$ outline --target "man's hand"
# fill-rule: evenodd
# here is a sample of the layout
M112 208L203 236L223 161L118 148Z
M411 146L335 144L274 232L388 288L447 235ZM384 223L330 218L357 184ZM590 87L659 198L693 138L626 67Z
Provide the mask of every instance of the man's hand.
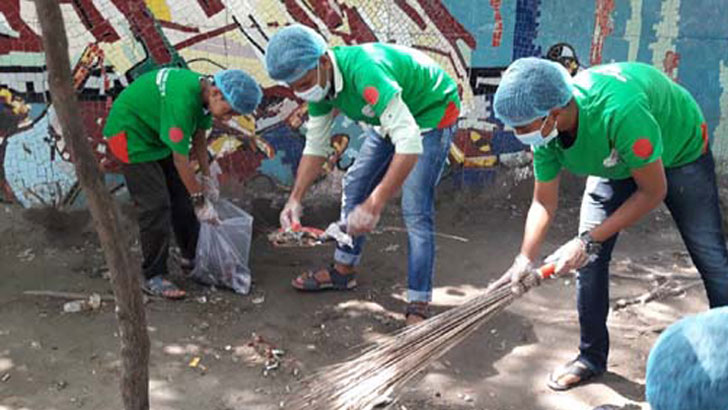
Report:
M291 229L296 230L301 227L300 217L301 218L303 212L303 208L299 201L293 198L289 198L282 211L279 218L281 227L284 231Z
M220 194L219 188L217 183L214 177L210 176L202 175L200 178L202 183L203 191L205 197L209 199L213 202L217 202L219 200Z
M221 223L217 212L214 208L211 201L208 199L206 197L202 205L195 207L195 213L199 221L203 223L208 223L214 225L218 225Z
M524 278L533 272L536 268L535 264L527 257L520 253L514 260L512 265L501 278L489 286L489 290L495 289L505 285L505 284L510 283L511 290L514 295L519 296L523 294L526 290L525 286L521 282Z
M576 237L571 240L562 246L555 252L545 259L545 263L556 263L555 273L557 276L575 270L579 269L584 266L589 262L589 258L584 241L577 237Z
M355 207L353 211L347 216L347 233L353 236L357 236L371 232L376 226L380 218L381 212L381 207L377 206L371 199Z

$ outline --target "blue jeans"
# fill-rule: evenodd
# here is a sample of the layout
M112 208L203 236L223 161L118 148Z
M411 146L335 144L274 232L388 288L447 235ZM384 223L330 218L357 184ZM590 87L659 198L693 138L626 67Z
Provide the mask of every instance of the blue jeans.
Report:
M435 259L434 216L435 212L434 203L435 189L443 170L452 138L456 127L437 129L423 133L423 151L413 169L405 181L402 190L402 214L408 233L408 300L429 302L431 298ZM345 221L348 214L358 205L365 201L384 176L394 155L394 147L391 140L369 130L354 163L343 178L343 187L341 213L341 220ZM334 257L337 263L353 266L359 265L365 236L354 237L354 247L338 245Z
M702 277L711 308L728 305L728 251L725 244L712 154L708 152L695 161L686 165L665 170L668 189L665 202L677 226L694 264ZM606 371L609 343L609 337L606 322L609 309L609 264L618 233L605 242L596 260L579 270L577 281L577 305L581 330L580 351L579 359L597 373ZM584 232L600 224L636 191L637 187L633 179L611 180L595 177L588 177L581 207L579 233Z

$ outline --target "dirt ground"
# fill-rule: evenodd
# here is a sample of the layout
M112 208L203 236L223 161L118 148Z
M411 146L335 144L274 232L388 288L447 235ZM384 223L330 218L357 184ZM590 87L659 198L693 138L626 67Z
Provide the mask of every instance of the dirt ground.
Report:
M303 269L329 262L331 247L308 249L273 249L262 233L277 221L275 202L260 199L243 203L256 218L256 233L251 252L254 289L249 297L203 287L181 277L176 278L192 295L182 302L152 301L146 305L151 339L151 398L153 410L184 410L283 409L299 378L324 365L338 362L357 352L357 346L402 326L406 277L406 236L400 232L373 234L367 245L357 290L343 293L299 294L288 285L292 277ZM621 307L620 300L640 295L656 287L647 275L676 274L689 277L675 283L691 284L697 276L667 213L662 209L621 236L613 262L610 372L594 383L563 393L552 392L544 385L549 370L574 357L578 341L573 277L560 278L530 292L429 368L403 390L391 409L596 409L644 409L644 375L647 353L661 330L680 317L707 309L703 285L694 286L685 293L642 304ZM103 260L86 213L29 212L10 205L0 205L0 410L120 409L118 339L113 302L106 301L97 312L63 313L64 299L26 295L24 291L37 290L110 294ZM531 187L497 195L442 192L439 198L438 231L467 238L468 242L439 238L434 305L441 311L479 292L508 267L519 246ZM567 194L545 250L551 250L575 233L578 216L578 196ZM338 215L335 202L309 210L308 224L323 226ZM278 368L265 372L262 354L271 345L286 351ZM394 205L379 226L403 226Z

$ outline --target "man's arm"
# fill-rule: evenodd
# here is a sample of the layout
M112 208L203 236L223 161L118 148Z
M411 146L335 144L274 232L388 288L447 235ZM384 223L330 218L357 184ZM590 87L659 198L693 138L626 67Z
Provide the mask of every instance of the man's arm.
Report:
M560 175L550 181L546 182L535 181L533 202L532 203L528 212L523 240L521 250L521 254L525 256L531 261L537 260L540 252L540 248L547 233L548 229L558 207L559 187Z
M320 174L324 163L329 154L333 152L330 143L331 130L333 126L334 118L333 111L321 116L310 117L307 124L306 143L300 163L297 171L296 180L290 198L300 203L309 187Z
M195 133L193 137L193 151L197 160L201 171L203 175L209 177L210 175L209 159L207 149L207 144L206 135L207 131L202 129L198 129Z
M397 193L416 164L419 156L423 151L422 137L419 128L413 115L401 98L401 93L396 93L389 102L380 117L381 124L383 133L389 136L395 147L395 153L384 177L363 205L364 209L373 214L380 214L388 200Z
M202 193L202 187L197 180L195 173L187 156L185 156L176 152L173 152L173 160L176 170L188 192L191 195Z
M661 159L650 163L641 168L632 170L631 174L637 185L637 189L612 215L589 232L596 242L603 242L623 229L629 227L660 204L664 199L667 193L667 183L663 164Z
M311 155L303 155L298 167L295 184L290 196L293 199L300 203L311 184L314 182L321 172L326 157Z

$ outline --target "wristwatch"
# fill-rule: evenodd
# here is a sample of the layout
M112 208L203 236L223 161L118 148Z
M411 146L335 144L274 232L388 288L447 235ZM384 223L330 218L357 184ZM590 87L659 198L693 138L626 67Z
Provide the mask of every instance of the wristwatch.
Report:
M204 195L202 192L198 192L190 195L191 201L194 207L196 208L204 205L205 199Z
M599 253L602 247L602 243L595 240L591 235L589 231L586 231L579 236L579 239L584 243L587 255L595 255Z

